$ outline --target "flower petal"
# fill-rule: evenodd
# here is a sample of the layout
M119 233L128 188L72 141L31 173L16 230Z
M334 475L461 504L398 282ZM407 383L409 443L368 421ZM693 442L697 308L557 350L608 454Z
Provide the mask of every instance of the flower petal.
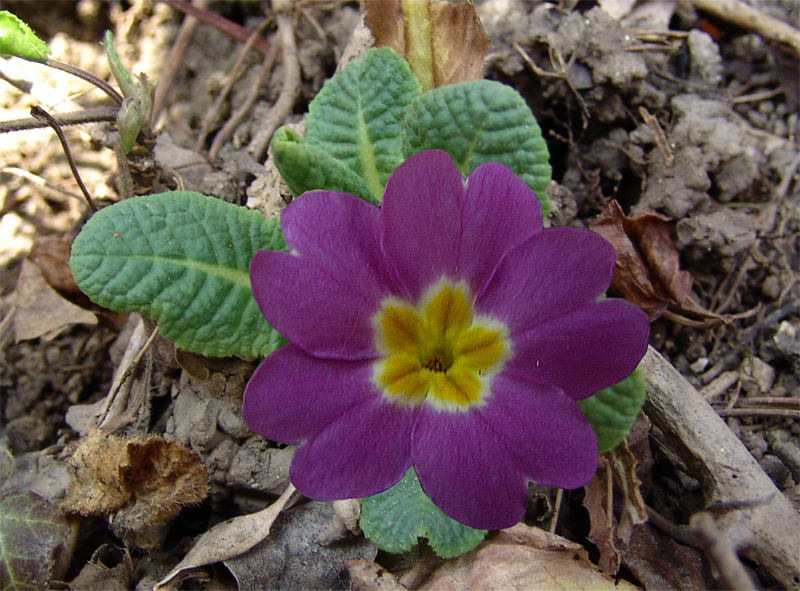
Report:
M297 449L290 468L291 481L301 493L319 500L334 500L372 496L389 488L399 481L411 465L411 439L413 427L419 409L390 403L376 395L344 412L326 428Z
M449 155L440 150L429 150L410 157L395 170L387 181L381 209L381 245L397 271L399 278L408 287L412 301L416 301L428 287L444 276L457 278L458 268L464 198L464 181Z
M250 429L265 438L287 444L298 444L320 432L351 409L378 395L371 383L372 365L369 361L351 362L313 358L291 343L272 353L262 362L246 386L243 403L243 417Z
M540 203L531 189L505 165L489 162L479 166L468 176L463 217L460 257L458 267L461 278L466 279L475 294L479 293L490 277L495 267L507 251L531 237L534 233L542 230L542 213Z
M292 254L259 250L251 261L250 274L253 293L266 319L277 331L308 352L320 357L344 359L364 359L376 356L371 317L377 310L383 297L404 292L386 263L378 242L380 209L351 195L333 192L315 191L300 196L286 207L281 217L281 225Z
M647 316L635 305L620 299L603 299L571 314L555 318L530 330L513 336L514 357L508 362L505 371L516 376L529 376L535 380L552 384L565 391L567 395L576 400L585 398L604 388L619 382L633 371L646 352L649 330Z
M615 260L614 249L606 240L591 231L564 227L541 231L522 244L506 253L486 287L476 300L476 311L506 323L512 336L518 332L528 330L550 319L561 317L585 306L599 298L610 285Z
M479 413L473 411L461 412L438 411L426 404L422 408L413 436L413 463L424 491L445 514L466 525L478 529L503 529L518 523L523 516L528 493L527 485L514 456L492 428Z
M588 421L581 412L574 400L554 386L516 378L503 372L494 378L492 385L492 395L484 406L477 409L516 458L522 474L539 485L570 489L578 488L589 482L596 470L598 458L598 450L596 437Z

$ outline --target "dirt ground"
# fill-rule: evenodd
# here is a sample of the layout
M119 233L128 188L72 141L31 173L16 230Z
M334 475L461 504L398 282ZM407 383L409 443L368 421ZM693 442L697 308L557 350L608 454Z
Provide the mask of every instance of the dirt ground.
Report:
M662 268L651 262L644 275L656 285L649 294L635 290L620 294L647 308L652 318L650 343L708 404L755 459L754 467L796 511L800 510L800 139L798 53L725 16L706 12L694 1L527 2L488 0L476 4L490 42L484 74L518 89L536 115L550 150L553 169L551 224L594 228L598 217L616 199L633 229L643 219L656 220L676 267ZM57 579L76 589L150 589L171 571L203 533L224 520L265 508L286 490L292 451L252 435L242 421L240 407L244 385L259 360L209 359L177 352L161 339L147 349L132 382L121 374L153 328L146 321L93 309L69 282L67 248L89 214L54 131L48 128L0 134L0 494L28 490L57 505L78 476L69 462L116 382L125 380L128 395L107 433L128 437L151 435L196 453L210 487L207 494L192 502L175 502L173 517L138 539L133 530L161 508L141 505L127 523L101 514L80 519ZM291 89L270 3L198 1L194 5L259 34L267 42L242 54L244 42L201 20L189 25L183 14L165 1L3 1L0 5L28 22L51 46L54 58L110 79L101 43L105 29L113 30L122 62L156 82L157 138L153 159L133 181L142 191L182 186L273 215L290 199L262 148L276 125L301 121L310 101L334 72L360 20L358 2L303 0L292 8L300 84ZM532 486L526 523L552 530L581 549L594 570L645 589L726 588L726 561L711 555L689 518L705 508L722 523L729 512L755 517L749 505L709 506L714 493L648 406L627 443L630 496L612 468L596 486L563 494ZM445 565L423 547L400 557L378 552L367 540L342 528L341 507L294 498L265 541L239 556L205 562L175 589L362 589L469 588L468 577L443 583ZM79 79L29 62L2 61L0 89L0 121L26 118L34 104L62 113L109 105L106 95ZM66 139L88 191L101 207L119 199L120 183L107 124L65 127ZM760 589L800 588L800 579L763 560L741 540L739 565ZM798 24L800 5L795 0L748 1L759 15ZM497 581L528 581L509 565ZM483 565L475 556L457 567L474 575ZM644 231L631 232L639 252L649 252ZM684 284L683 300L670 288L679 277ZM632 520L623 515L627 509L642 516Z

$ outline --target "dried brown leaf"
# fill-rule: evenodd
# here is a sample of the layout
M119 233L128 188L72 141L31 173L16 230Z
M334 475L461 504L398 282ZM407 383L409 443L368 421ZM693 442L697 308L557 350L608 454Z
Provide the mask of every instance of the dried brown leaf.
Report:
M608 205L589 225L590 229L601 235L613 245L616 253L616 260L612 288L622 296L638 306L647 313L650 320L655 320L671 305L680 309L688 298L692 284L692 278L688 271L680 271L679 254L672 237L672 229L668 218L654 211L646 210L633 213L630 217L625 216L616 200L612 200Z
M94 431L80 441L70 461L75 471L75 480L62 504L64 510L85 515L99 514L108 517L115 532L136 545L146 546L153 542L155 529L177 515L182 506L198 503L206 497L208 490L205 466L197 455L177 442L169 442L161 437L138 436L126 439Z

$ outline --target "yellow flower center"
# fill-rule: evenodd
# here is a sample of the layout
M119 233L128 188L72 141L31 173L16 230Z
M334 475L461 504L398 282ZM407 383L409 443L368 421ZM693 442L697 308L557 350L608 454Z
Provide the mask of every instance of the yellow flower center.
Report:
M374 364L373 381L388 399L394 402L416 406L426 401L441 410L464 411L473 405L482 403L490 393L490 378L499 371L510 354L507 328L503 323L487 318L474 316L472 298L464 281L457 284L444 278L428 290L417 306L393 297L384 299L381 309L373 319L376 343L381 356Z

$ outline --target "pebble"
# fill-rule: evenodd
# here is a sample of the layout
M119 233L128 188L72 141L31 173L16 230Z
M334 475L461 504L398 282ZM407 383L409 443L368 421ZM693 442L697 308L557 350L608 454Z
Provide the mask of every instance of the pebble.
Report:
M761 287L762 294L766 297L774 300L780 295L781 287L780 277L777 275L769 275L764 280Z

